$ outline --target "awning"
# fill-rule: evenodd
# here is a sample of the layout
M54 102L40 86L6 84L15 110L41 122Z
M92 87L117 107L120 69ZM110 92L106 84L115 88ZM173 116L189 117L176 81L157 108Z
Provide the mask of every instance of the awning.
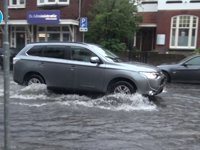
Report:
M79 21L78 20L68 19L60 19L60 23L57 25L74 25L78 26L79 25ZM27 20L8 20L8 25L31 25L27 23ZM0 24L1 25L4 25L5 23L3 20L2 24ZM35 24L38 25L42 25L40 24Z

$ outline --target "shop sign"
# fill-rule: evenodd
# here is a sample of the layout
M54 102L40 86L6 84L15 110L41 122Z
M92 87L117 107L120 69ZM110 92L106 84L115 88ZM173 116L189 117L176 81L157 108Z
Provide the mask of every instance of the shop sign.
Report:
M3 19L3 14L1 10L0 11L0 25L2 23Z
M30 24L59 24L60 18L60 10L39 10L35 11L28 11L27 14L27 22Z

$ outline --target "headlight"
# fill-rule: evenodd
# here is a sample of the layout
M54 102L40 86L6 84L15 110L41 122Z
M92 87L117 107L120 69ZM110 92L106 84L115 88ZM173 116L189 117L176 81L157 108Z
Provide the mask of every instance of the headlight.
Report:
M141 74L148 78L149 79L154 79L158 78L159 74L160 73L154 72L140 72L140 74Z

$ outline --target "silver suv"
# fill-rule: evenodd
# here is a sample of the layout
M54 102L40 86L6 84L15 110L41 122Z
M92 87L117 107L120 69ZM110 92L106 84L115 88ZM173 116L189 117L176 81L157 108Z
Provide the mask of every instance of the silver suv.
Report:
M112 93L120 93L131 94L137 92L146 95L155 95L161 93L165 84L164 76L159 68L152 66L135 62L129 63L122 62L118 57L109 51L105 49L100 46L94 44L80 43L36 43L26 45L17 55L13 60L14 66L13 73L14 81L22 85L29 85L33 83L43 83L47 85L47 88L52 89L56 88L65 89L69 90L76 91L99 92L107 94Z

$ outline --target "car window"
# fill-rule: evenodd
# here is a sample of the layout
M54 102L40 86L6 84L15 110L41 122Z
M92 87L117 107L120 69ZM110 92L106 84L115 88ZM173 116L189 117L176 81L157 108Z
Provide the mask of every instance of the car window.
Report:
M110 51L106 49L101 46L95 45L90 45L91 48L97 51L102 54L106 57L110 59L111 61L116 62L122 62L122 60L116 55Z
M197 57L193 58L186 62L187 65L200 65L200 57Z
M74 47L71 47L71 59L74 60L81 61L90 62L90 58L93 56L97 56L89 50L85 48L76 46L72 46Z
M27 53L28 55L37 56L42 56L42 50L44 46L33 46Z
M49 45L51 46L46 46L44 50L43 51L43 55L44 57L57 58L64 59L65 57L65 50L66 46L62 45Z

